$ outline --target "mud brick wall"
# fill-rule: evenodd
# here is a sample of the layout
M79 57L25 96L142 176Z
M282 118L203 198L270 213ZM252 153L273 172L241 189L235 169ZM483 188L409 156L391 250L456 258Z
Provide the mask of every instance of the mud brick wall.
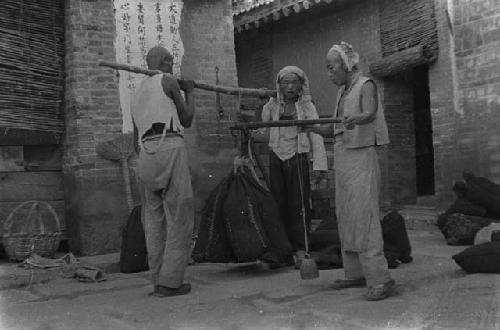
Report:
M66 7L66 77L65 111L66 133L64 143L63 162L66 196L66 211L70 247L73 252L87 255L118 251L121 243L121 229L128 217L120 166L97 155L95 149L97 143L111 139L122 133L122 120L120 108L117 73L113 70L95 66L99 60L115 61L114 43L116 32L113 3L109 0L67 0ZM230 0L185 0L181 26L181 36L185 49L181 72L184 76L211 83L215 83L215 66L219 67L220 84L237 85L234 50L233 27ZM234 118L237 101L235 97L221 97L221 103L225 110L224 121L218 121L215 112L215 93L196 91L197 112L193 127L187 130L185 139L188 146L195 191L197 213L198 217L209 191L231 169L232 155L236 154L233 139L226 128L229 120ZM131 170L133 185L135 179Z

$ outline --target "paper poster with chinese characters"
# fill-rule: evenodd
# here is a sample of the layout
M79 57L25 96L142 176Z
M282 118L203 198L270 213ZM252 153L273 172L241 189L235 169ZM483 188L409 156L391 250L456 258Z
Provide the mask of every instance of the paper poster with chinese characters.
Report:
M171 52L174 57L173 73L179 76L184 49L179 30L183 5L182 0L114 0L117 38L115 42L117 62L147 68L146 55L149 49L157 45L162 45ZM131 99L136 87L144 77L143 75L120 70L119 86L120 94L120 101L123 117L123 132L131 132L133 128L130 110Z

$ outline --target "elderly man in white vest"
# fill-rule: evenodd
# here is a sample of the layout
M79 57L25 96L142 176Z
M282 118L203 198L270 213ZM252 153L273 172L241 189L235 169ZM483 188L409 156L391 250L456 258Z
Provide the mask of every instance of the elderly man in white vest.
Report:
M388 132L383 109L374 81L362 75L358 68L359 56L348 43L343 42L339 45L334 45L327 54L327 70L330 80L336 85L340 87L335 105L334 116L345 119L342 124L328 125L307 128L307 130L329 137L335 136L334 156L336 212L341 243L345 279L335 281L334 289L368 286L367 300L374 301L386 298L395 284L390 276L386 260L383 253L383 241L380 220L379 202L380 180L380 171L375 147L389 143Z
M193 96L194 82L189 80L179 81L172 75L173 57L164 47L156 46L149 50L146 58L149 69L158 70L158 74L144 79L138 87L134 96L131 109L135 135L141 147L138 164L138 176L143 189L143 219L148 255L148 263L153 276L154 290L151 295L162 297L175 296L189 293L191 289L190 283L184 283L184 275L190 256L190 249L194 220L194 206L188 160L183 138L183 129L190 127L194 114L194 101ZM185 100L181 94L181 88L185 93Z

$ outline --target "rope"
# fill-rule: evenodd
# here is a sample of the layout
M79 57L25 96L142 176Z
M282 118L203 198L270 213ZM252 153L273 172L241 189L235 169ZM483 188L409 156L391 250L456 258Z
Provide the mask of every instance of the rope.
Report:
M304 230L305 245L306 253L309 254L309 245L307 231L306 217L305 210L305 206L303 190L303 186L302 175L303 171L302 164L299 158L299 154L297 153L296 155L298 163L297 170L298 168L298 173L299 185L301 200L301 207L302 207L301 211L302 219Z

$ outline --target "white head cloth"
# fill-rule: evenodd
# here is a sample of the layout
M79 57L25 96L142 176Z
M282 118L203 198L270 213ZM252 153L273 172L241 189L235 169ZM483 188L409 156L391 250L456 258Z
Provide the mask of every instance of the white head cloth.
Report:
M299 96L299 101L301 100L306 101L310 101L311 99L309 84L308 78L303 70L295 66L287 66L282 68L277 75L276 83L277 87L277 99L280 104L283 100L283 96L280 90L279 85L280 80L287 74L294 74L298 76L302 80L303 84L302 85L302 89Z
M349 71L353 71L352 70L355 65L356 67L359 62L359 54L356 52L354 52L352 45L349 44L343 41L339 44L341 45L336 44L332 46L328 52L328 55L331 55L332 52L337 52L340 56L345 64L348 70Z

